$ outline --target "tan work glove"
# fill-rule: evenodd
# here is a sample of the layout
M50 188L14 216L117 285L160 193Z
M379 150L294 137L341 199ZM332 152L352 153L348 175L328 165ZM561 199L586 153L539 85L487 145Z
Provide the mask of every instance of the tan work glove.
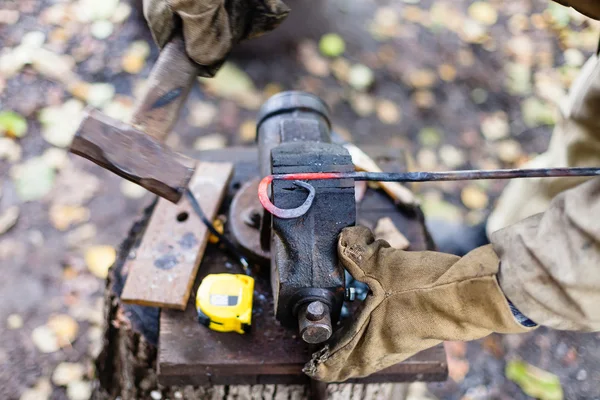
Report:
M509 305L498 284L496 276L499 261L491 246L485 246L471 252L462 258L452 255L434 252L410 252L391 248L387 242L381 240L375 241L371 231L363 227L352 227L343 230L338 243L338 253L341 261L352 276L370 287L370 292L358 311L347 324L338 330L324 348L313 355L313 359L305 366L304 372L316 379L329 382L340 382L352 378L366 376L400 362L421 351L436 345L445 340L472 340L486 336L492 332L509 333L525 332L532 329L519 324L513 315Z
M285 18L289 13L289 8L280 0L144 0L143 5L145 17L155 40L161 48L166 45L177 29L181 28L189 57L199 64L206 67L204 74L210 76L214 75L223 62L233 46L242 40L257 37L276 28Z

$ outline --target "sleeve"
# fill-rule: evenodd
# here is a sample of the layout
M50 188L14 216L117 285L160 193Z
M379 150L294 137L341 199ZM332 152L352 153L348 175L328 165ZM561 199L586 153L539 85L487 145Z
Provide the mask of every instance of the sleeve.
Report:
M583 14L593 19L600 20L600 2L592 0L555 0L556 2L561 4L565 6L569 6L577 10Z
M546 212L538 214L492 234L491 241L500 259L499 283L506 296L515 307L535 323L557 329L583 331L600 331L600 176L564 192L555 198Z

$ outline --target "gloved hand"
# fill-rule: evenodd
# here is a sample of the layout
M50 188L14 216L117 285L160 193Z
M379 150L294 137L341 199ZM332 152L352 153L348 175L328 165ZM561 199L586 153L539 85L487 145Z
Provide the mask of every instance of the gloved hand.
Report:
M257 37L276 28L285 18L289 13L289 8L280 0L143 0L144 14L154 38L157 43L161 48L166 45L176 30L181 28L189 57L199 64L206 67L204 75L214 75L223 62L233 46L242 40Z
M462 258L448 254L433 252L410 252L391 248L387 242L381 240L375 241L371 232L365 227L345 228L338 241L338 252L341 262L354 278L367 284L371 291L358 311L347 324L338 330L324 348L313 355L313 359L305 366L304 372L316 379L331 382L340 382L350 378L363 377L400 362L423 350L436 345L445 340L472 340L486 336L492 332L509 333L525 332L532 329L519 324L512 313L509 304L499 286L496 276L499 266L499 260L491 246L485 246L471 252Z

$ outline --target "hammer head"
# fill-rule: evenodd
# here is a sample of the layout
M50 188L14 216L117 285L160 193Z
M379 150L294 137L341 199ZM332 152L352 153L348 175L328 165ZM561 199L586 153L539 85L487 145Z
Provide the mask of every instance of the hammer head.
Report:
M159 196L175 203L179 201L194 172L195 164L193 160L174 151L154 138L131 126L106 116L97 110L89 109L78 129L70 148L70 152L88 159L100 166L115 173L120 176L143 187Z

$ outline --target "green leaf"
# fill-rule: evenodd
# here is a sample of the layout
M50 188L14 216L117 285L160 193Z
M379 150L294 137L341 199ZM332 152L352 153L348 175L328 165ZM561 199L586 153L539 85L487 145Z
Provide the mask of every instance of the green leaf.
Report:
M18 114L14 112L10 111L4 111L0 113L0 135L4 135L19 138L24 136L27 132L28 127L25 118Z
M436 128L430 127L425 127L419 131L418 136L420 142L423 146L432 147L437 146L441 141L441 134Z
M569 8L556 3L551 2L553 3L549 3L547 10L552 17L555 27L559 28L563 28L569 25L570 19L570 14Z
M345 43L343 39L340 35L333 33L329 33L322 36L319 43L319 48L321 53L326 56L331 57L336 57L340 56L344 53L345 49Z
M529 127L535 127L545 125L553 125L555 122L554 110L552 106L537 99L532 97L523 101L521 107L524 122Z
M38 200L44 197L52 189L55 178L55 170L44 161L41 157L31 159L20 165L13 167L11 173L18 195L23 202Z
M558 376L519 360L508 362L505 370L505 374L507 378L519 385L523 392L529 396L542 400L563 400L563 392Z

